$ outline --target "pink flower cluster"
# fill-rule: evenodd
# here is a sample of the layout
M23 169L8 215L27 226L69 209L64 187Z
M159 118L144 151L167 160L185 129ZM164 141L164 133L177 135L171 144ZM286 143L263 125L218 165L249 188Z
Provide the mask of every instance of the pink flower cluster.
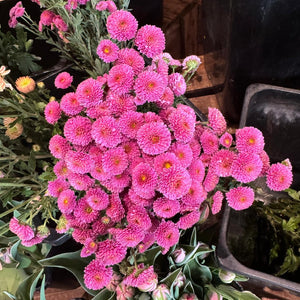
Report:
M10 18L8 23L9 25L9 27L14 28L16 27L18 23L17 18L22 17L24 14L25 10L23 6L21 1L20 1L16 3L14 7L12 7L9 13Z
M220 177L230 177L244 185L267 173L269 186L285 188L291 174L278 167L273 171L263 150L264 144L261 132L251 127L238 130L235 148L232 136L226 132L226 121L218 109L209 108L208 127L197 122L194 110L183 104L174 105L174 99L185 93L186 85L184 77L172 67L179 64L164 52L165 37L158 27L147 25L137 31L137 22L130 12L115 9L107 18L107 27L110 37L119 41L132 40L137 50L130 48L120 49L112 40L101 40L96 53L105 62L114 64L108 73L95 79L90 78L81 82L74 93L67 93L60 102L52 101L46 106L45 115L47 121L53 125L59 120L62 112L68 117L64 125L63 135L54 135L49 142L50 153L58 160L54 168L57 179L48 183L48 192L53 197L57 197L58 206L67 224L66 229L72 228L73 238L83 245L81 256L93 255L95 259L85 268L85 282L88 288L97 290L111 285L116 275L111 266L121 263L126 257L129 248L135 248L142 253L156 243L161 246L163 255L179 241L180 231L190 228L200 220L203 203L211 191L213 195L213 212L217 213L221 208L224 195L216 190ZM136 287L143 291L153 291L157 284L157 276L152 267L140 265L128 275L121 278L122 284L118 285L117 293L125 293L128 287ZM241 186L229 191L226 196L229 205L235 209L244 209L250 206L255 198L252 188ZM149 103L156 105L158 112L142 111ZM152 63L146 67L143 54L152 59Z
M22 242L23 246L29 247L33 246L33 245L41 243L48 235L48 233L39 232L38 228L37 230L34 229L30 226L25 223L20 222L17 218L13 217L10 221L9 226L10 231L17 235Z

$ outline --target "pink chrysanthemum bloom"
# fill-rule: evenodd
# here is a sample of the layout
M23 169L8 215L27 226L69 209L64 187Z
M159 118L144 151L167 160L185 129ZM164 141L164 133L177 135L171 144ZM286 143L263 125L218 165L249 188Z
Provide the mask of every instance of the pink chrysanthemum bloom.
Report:
M109 63L114 62L118 57L118 55L119 47L109 39L103 39L105 40L101 40L97 48L96 52L97 54L104 62Z
M72 213L76 205L76 197L74 191L69 189L65 189L67 190L62 191L59 196L57 201L58 207L62 213L67 214L68 214Z
M128 111L136 111L136 105L134 101L134 97L133 96L129 94L125 94L119 95L114 92L110 90L107 94L106 101L107 102L110 113L112 115L116 117L120 117L121 116Z
M224 196L222 192L221 191L217 191L213 196L212 199L213 201L211 209L212 210L212 214L216 214L219 213L222 207L222 203Z
M101 103L103 100L103 95L102 84L98 81L92 78L88 78L80 83L77 87L76 92L77 99L80 105L84 107L89 108Z
M130 138L135 138L137 134L138 129L144 124L144 118L142 113L133 111L127 111L119 118L118 122L120 130L121 130L122 134Z
M193 153L191 147L190 148L189 144L182 144L177 142L171 145L170 151L172 151L176 156L181 166L185 168L189 167L193 159Z
M182 105L181 103L177 105L177 109L178 111L182 111L192 116L194 121L196 122L196 116L195 112L192 108L187 105L183 104Z
M166 87L166 85L163 81L161 75L153 71L145 71L140 73L139 72L138 76L135 81L134 88L136 95L139 99L148 101L149 102L153 102L157 101L162 97Z
M205 190L205 191L209 192L213 190L214 190L217 185L219 181L219 176L214 172L215 171L211 168L210 167L205 178L203 182L203 186Z
M108 5L107 4L108 1L100 1L96 4L95 9L99 11L103 11L106 10Z
M137 31L138 26L138 22L135 18L130 12L122 10L117 10L110 15L108 16L106 25L108 33L109 33L112 39L115 39L119 41L124 41L132 39L135 35Z
M120 174L127 168L128 164L128 160L127 155L122 147L116 147L118 148L113 148L108 150L103 154L102 163L102 164L104 171L112 175L118 175Z
M109 104L108 105L107 101L106 101L86 109L86 115L91 118L96 119L100 117L106 116L110 116L111 114L111 112L109 108Z
M184 168L180 166L174 166L173 168L167 169L162 172L159 177L158 184L158 190L166 197L172 200L181 198L183 196L188 192L191 186L192 181L190 176L187 170Z
M113 2L115 1L108 0L107 3L107 8L110 13L112 13L116 11L117 9L117 7L115 3Z
M52 155L56 158L60 159L64 158L64 157L69 150L71 150L71 147L66 139L59 135L55 135L50 139L49 144L49 149Z
M82 174L88 173L93 167L92 162L93 164L93 161L88 153L80 152L70 150L66 153L65 157L65 161L68 168L71 172Z
M169 126L174 133L174 136L178 142L186 143L190 142L194 135L195 128L195 124L194 117L191 115L183 111L177 109L169 115L168 120L170 122L170 126Z
M267 175L266 174L270 166L270 160L268 155L263 149L262 152L259 153L259 156L263 164L262 169L260 175L261 176Z
M193 160L189 168L188 169L190 175L192 179L199 182L199 183L203 181L205 174L205 167L201 159L197 159Z
M133 85L133 81L134 73L132 67L128 65L124 64L119 64L114 66L110 69L109 74L107 79L107 83L110 89L115 93L119 95L125 94L129 92Z
M154 232L149 232L145 233L145 236L142 242L138 245L138 249L139 253L143 253L148 249L154 244L156 240L155 241L155 236Z
M184 70L186 70L186 72L191 72L191 73L196 71L201 63L201 59L198 56L194 55L189 55L191 56L187 56L183 61L182 65Z
M144 68L145 63L143 57L137 51L132 48L123 48L122 50L121 48L118 54L118 58L116 62L116 64L126 64L132 67L135 75L139 74Z
M204 153L202 153L199 158L200 158L200 159L205 167L208 167L210 164L210 160L211 162L212 155Z
M24 12L25 12L25 8L22 6L22 2L20 1L18 1L15 5L15 6L11 8L9 12L9 16L12 18L13 17L17 18L23 16Z
M254 201L254 192L252 188L248 187L239 187L229 190L226 194L226 198L229 206L235 210L241 210L246 209L250 207Z
M178 213L180 212L180 205L179 201L175 200L171 200L163 197L159 198L153 203L153 210L156 215L161 218L166 218L166 219L170 218L174 216Z
M213 108L209 107L208 110L208 126L210 126L217 135L220 136L226 131L227 125L227 124L224 117L220 111L216 108Z
M18 231L19 233L22 225L20 224L18 219L14 217L13 217L10 219L9 226L10 231L14 233L14 234L18 234Z
M91 132L92 128L92 123L88 118L80 116L76 116L71 118L67 120L64 126L64 134L67 140L76 145L85 146L89 144L92 140Z
M78 219L83 223L90 223L96 220L99 216L99 211L92 208L88 203L86 197L82 197L84 198L79 199L77 203L77 205L74 210L74 216Z
M152 122L143 125L137 132L137 141L139 146L145 154L154 155L160 154L168 150L170 146L171 142L171 135L169 130L165 124L156 122Z
M20 227L18 232L17 235L22 242L27 241L28 241L34 238L35 234L34 231L29 225L25 224L19 223Z
M179 160L174 153L168 152L164 153L163 153L155 157L154 160L153 165L155 170L158 174L162 172L163 170L168 169L176 165L178 166L180 165L180 161Z
M65 94L61 99L60 106L61 110L68 116L74 116L80 113L83 109L83 108L79 103L77 99L76 94L72 92Z
M177 225L170 221L164 222L166 221L162 221L159 226L155 232L156 241L159 246L163 247L162 255L163 253L163 255L167 253L169 249L169 248L178 243L180 235Z
M236 157L232 164L232 176L237 180L243 183L247 183L252 181L256 179L260 174L263 166L262 162L258 154L253 153L249 152L240 152Z
M202 134L200 138L200 142L202 146L202 148L205 154L212 154L216 152L218 150L219 146L219 141L217 136L212 132L208 130L205 130Z
M97 251L98 245L92 238L87 238L84 243L84 247L82 249L80 256L83 257L87 257L93 254Z
M131 162L137 158L138 156L139 158L141 153L139 148L137 142L132 140L130 140L128 141L123 142L120 146L123 147L124 150L128 157L128 160Z
M163 78L164 79L166 84L168 83L168 79L169 67L167 63L161 57L156 63L152 62L152 64L154 64L156 68L156 72L160 74Z
M174 94L170 88L168 87L166 87L163 94L160 99L157 100L156 103L160 108L165 109L173 105L174 101Z
M94 157L94 162L93 167L90 172L91 176L96 179L100 181L104 181L110 179L112 175L104 171L103 166L102 159L102 155L97 156L99 157Z
M84 272L84 282L87 287L88 288L94 290L99 290L108 285L111 280L113 276L113 271L111 267L108 268L104 266L103 265L98 259L94 259L85 267Z
M59 31L66 32L68 30L68 26L67 25L64 21L60 15L55 15L52 21L52 25L53 23Z
M128 171L126 170L121 174L113 176L107 180L101 182L107 189L114 193L121 193L125 188L129 186L131 180L131 176L130 176Z
M135 44L140 52L144 54L150 58L152 58L162 52L165 48L165 38L164 34L161 29L153 25L145 25L139 29L135 38Z
M187 214L182 216L177 223L178 228L181 229L185 230L192 227L194 225L200 220L200 213L197 209L196 211L193 211Z
M272 164L268 170L266 176L266 181L267 185L271 190L276 191L281 191L286 189L289 188L292 183L293 177L293 175L291 169L287 166L281 163L275 163L277 164Z
M183 95L186 91L186 83L184 77L179 73L171 73L173 74L169 75L168 85L173 92L175 96L179 96Z
M143 240L144 236L144 230L141 229L136 227L137 226L129 226L124 229L117 229L113 234L115 239L121 244L127 247L134 247L136 246Z
M185 195L181 198L181 211L183 212L188 211L192 211L198 209L199 209L200 205L207 197L207 193L204 189L202 185L197 181L193 180L190 188L187 194Z
M67 178L72 187L73 187L77 190L82 191L86 190L93 186L94 182L95 181L88 176L89 175L83 174L78 174L70 172L70 173Z
M153 266L150 266L150 267L146 269L141 273L139 275L137 279L137 286L136 286L140 291L145 292L151 292L156 289L158 282L158 276L154 271L154 270Z
M144 206L142 207L147 207L151 206L152 202L153 202L151 198L150 199L146 199L139 196L133 189L129 189L128 193L128 197L130 201L130 204Z
M244 127L244 128L236 130L236 147L239 152L245 152L243 151L260 154L259 153L263 150L265 144L264 143L264 138L262 132L258 129L254 127Z
M141 206L135 205L137 206L131 206L128 211L126 216L127 220L129 226L134 226L143 230L146 231L151 228L152 225L151 220L145 208Z
M32 247L34 245L39 244L43 241L45 237L43 236L39 236L38 235L34 236L32 239L26 240L22 240L21 244L26 247Z
M96 221L92 223L92 229L94 233L98 236L99 235L104 235L108 233L108 229L112 227L115 224L111 221L107 224L102 222L101 219L100 220L96 220ZM107 217L106 217L106 218L110 219Z
M91 188L93 189L89 189L86 193L86 200L90 207L95 210L99 210L98 211L106 209L109 204L109 198L108 194L104 192L101 188Z
M231 170L232 164L236 157L236 153L232 151L225 149L221 149L213 154L210 165L213 169L216 175L223 177L231 176Z
M164 122L160 116L156 113L149 111L145 113L144 112L144 117L145 123L156 122L164 123Z
M62 178L58 178L53 181L49 181L48 184L48 190L49 194L53 197L57 197L61 194L60 193L69 188L69 185L67 181L66 181Z
M134 190L137 194L143 198L149 199L153 197L155 194L155 190L157 183L157 175L155 171L154 172L153 167L146 163L140 163L133 169L132 178L132 186Z
M42 27L43 25L50 26L52 24L53 20L53 19L55 16L54 12L53 12L49 10L45 10L41 13L40 17L39 26L39 31L42 31Z
M219 141L220 145L224 146L226 148L230 148L230 147L232 144L233 139L231 134L227 132L226 132L220 137Z
M112 117L106 116L105 116L96 120L93 124L91 133L93 138L97 144L99 144L102 146L110 148L116 147L121 141L121 134L119 130L117 121Z
M75 241L79 243L84 244L85 243L87 239L91 238L93 239L95 238L95 234L93 233L91 229L87 229L87 227L81 226L80 222L78 225L81 227L79 228L75 228L72 233L72 236Z
M60 72L56 77L54 83L55 87L61 89L66 89L70 87L72 83L73 79L73 75L72 77L68 72Z
M56 101L50 101L46 106L44 112L46 121L50 124L54 124L60 119L61 115L61 109L59 103Z
M123 245L116 241L107 239L109 240L107 240L103 241L98 244L98 249L96 255L97 260L103 264L105 266L114 265L119 263L125 258L127 251L127 247Z
M125 210L120 199L119 194L115 193L114 193L110 195L110 203L107 209L106 210L106 215L114 222L119 222L124 218L125 214Z

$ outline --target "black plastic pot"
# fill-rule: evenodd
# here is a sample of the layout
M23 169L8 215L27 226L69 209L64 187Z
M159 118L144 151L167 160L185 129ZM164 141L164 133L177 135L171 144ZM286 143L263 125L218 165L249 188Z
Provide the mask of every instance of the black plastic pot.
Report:
M240 212L236 213L228 207L226 207L223 216L217 250L217 256L220 267L238 274L244 275L249 278L249 283L258 288L262 288L266 286L269 288L277 290L288 290L296 294L300 295L300 283L274 276L267 273L266 270L260 271L246 266L239 261L233 253L229 246L235 236L238 237L243 234L245 234L245 244L240 244L236 247L246 247L247 243L251 244L252 237L248 236L249 232L245 227L243 231L243 228L240 221L245 224L245 218L249 211ZM263 249L266 244L270 243L266 229L265 227L264 233L260 237L261 244L256 245L257 249ZM248 249L240 249L240 250L245 250L244 254L244 258L247 259L249 255L255 255ZM248 216L253 219L252 225L257 227L257 219L253 218L253 214ZM253 256L252 260L258 259ZM261 254L265 254L262 251Z
M279 272L279 265L283 262L274 262L271 266L269 262L269 252L272 247L272 243L271 239L273 228L267 220L258 216L257 211L251 208L244 211L237 212L226 206L223 217L217 250L217 254L219 262L222 268L244 275L250 278L254 285L261 287L267 286L276 289L287 289L295 293L300 293L300 283L296 282L295 277L299 282L299 269L294 277L287 275L285 279L273 276L269 274ZM277 162L288 158L292 161L294 180L292 187L296 189L300 188L300 102L300 91L286 88L262 84L253 84L248 87L245 95L240 124L240 128L247 126L252 126L258 128L263 132L265 139L265 150L269 154L271 162ZM280 193L270 192L267 196L270 202L280 195ZM285 253L281 253L278 255L285 255Z

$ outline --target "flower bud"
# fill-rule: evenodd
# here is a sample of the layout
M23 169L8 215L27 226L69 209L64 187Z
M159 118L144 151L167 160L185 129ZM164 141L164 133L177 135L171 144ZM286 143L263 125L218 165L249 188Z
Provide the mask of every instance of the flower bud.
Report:
M200 224L204 223L207 219L209 215L209 213L210 213L208 204L205 203L204 202L200 208L200 217L199 224Z
M234 274L236 273L232 273L232 272L221 269L219 269L219 274L218 274L220 279L225 283L230 283L234 280L236 275Z
M221 300L224 298L220 295L219 295L215 292L209 291L206 296L205 299L214 300Z
M186 293L181 296L180 300L198 300L198 297L194 294L188 294Z
M186 256L186 253L184 249L180 248L179 248L175 250L172 255L174 259L174 262L177 264L183 262Z
M40 151L41 149L41 148L38 144L34 144L32 147L33 151L36 152Z
M135 293L133 288L122 283L121 284L117 286L116 291L116 299L119 300L124 300L133 299L134 293Z
M120 283L122 279L122 276L118 274L114 273L112 278L110 282L106 288L111 291L115 291L117 287Z
M47 237L50 233L50 231L48 227L44 225L41 225L37 227L37 235L40 237Z
M45 86L44 82L38 82L37 84L38 88L43 89Z
M174 282L174 286L177 286L179 288L183 287L185 284L186 278L185 276L181 271L176 278Z
M155 300L165 300L169 299L170 295L170 291L166 284L160 284L152 293L152 299Z

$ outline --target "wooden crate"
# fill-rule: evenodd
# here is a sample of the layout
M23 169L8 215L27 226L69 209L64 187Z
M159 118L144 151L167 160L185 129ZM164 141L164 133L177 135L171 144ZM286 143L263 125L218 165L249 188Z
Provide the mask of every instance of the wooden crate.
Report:
M200 53L200 27L200 20L199 15L201 0L164 0L163 17L163 24L162 28L166 36L166 52L169 52L173 57L178 59L183 58L188 55L194 54L199 55Z

